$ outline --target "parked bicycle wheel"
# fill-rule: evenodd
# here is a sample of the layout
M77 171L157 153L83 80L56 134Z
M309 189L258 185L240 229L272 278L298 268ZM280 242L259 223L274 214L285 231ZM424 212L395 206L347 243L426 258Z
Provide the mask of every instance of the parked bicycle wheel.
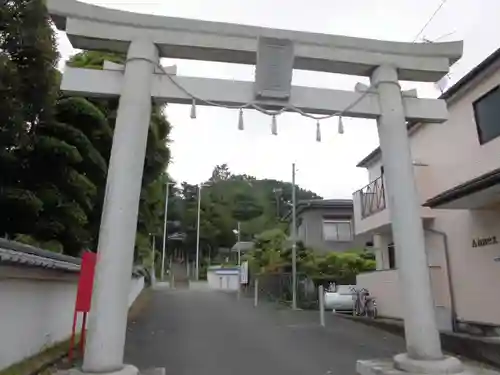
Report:
M377 312L378 314L376 303L377 302L373 299L371 299L367 301L366 313L367 317L374 319L377 317Z

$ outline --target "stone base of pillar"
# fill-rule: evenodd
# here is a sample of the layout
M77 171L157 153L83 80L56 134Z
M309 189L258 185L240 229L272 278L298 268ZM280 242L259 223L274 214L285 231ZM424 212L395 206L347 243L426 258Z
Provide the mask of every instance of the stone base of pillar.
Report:
M109 372L98 373L100 375L139 375L139 370L135 366L129 365L125 365L122 369L117 371ZM84 372L80 369L74 368L69 370L59 371L55 375L96 375L97 373L92 373ZM156 373L148 372L148 374L155 375L164 375L164 371ZM160 369L163 370L165 369Z
M447 356L440 360L416 360L409 357L407 353L397 354L393 359L395 368L403 371L407 373L430 374L459 374L464 372L464 367L461 361L455 357Z
M165 368L153 368L139 371L137 368L131 365L125 365L123 369L119 371L112 372L98 373L89 373L83 372L79 369L73 369L61 371L57 371L56 375L165 375L166 373Z
M140 371L140 375L165 375L166 373L166 369L164 368L151 368L151 369Z
M358 360L356 366L356 372L360 375L420 375L424 374L429 375L450 375L454 374L467 375L500 375L500 372L482 367L476 364L463 364L457 359L453 357L446 357L442 360L432 361L418 361L409 359L405 353L397 356L393 360L389 359L371 360ZM401 366L403 362L403 370Z

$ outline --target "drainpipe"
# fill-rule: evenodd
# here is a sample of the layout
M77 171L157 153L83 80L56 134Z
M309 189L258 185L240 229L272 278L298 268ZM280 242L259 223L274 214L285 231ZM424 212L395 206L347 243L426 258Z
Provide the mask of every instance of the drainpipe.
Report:
M457 316L456 311L456 302L454 290L452 282L452 278L451 271L449 251L448 242L448 236L445 232L432 229L425 229L425 231L439 235L443 238L444 247L445 251L445 259L450 296L451 311L452 321L452 328L453 332L458 332Z

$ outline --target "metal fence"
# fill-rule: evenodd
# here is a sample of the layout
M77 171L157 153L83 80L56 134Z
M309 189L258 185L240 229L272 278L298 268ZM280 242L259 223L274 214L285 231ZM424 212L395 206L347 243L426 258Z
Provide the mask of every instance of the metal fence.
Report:
M360 190L361 206L362 210L361 213L363 218L383 210L386 208L386 204L384 184L384 179L382 175Z
M292 302L292 273L270 273L268 274L262 274L257 276L253 276L245 290L245 294L249 297L254 295L255 281L258 277L258 292L259 300L265 300L280 303L291 306ZM318 297L317 288L312 280L303 274L297 274L297 307L304 309L316 309L318 306Z

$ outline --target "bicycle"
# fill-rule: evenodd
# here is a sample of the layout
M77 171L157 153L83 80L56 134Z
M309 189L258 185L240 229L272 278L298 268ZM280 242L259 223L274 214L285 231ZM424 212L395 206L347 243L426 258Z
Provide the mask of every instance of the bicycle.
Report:
M353 298L354 302L353 313L354 316L363 316L374 319L377 317L377 310L376 301L374 297L370 296L369 291L365 288L357 289L352 287L353 293Z

